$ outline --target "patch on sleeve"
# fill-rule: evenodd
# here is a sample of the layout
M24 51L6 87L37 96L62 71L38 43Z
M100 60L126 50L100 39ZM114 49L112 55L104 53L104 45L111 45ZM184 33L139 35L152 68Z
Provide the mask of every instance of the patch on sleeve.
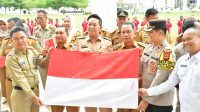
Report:
M164 49L160 57L158 64L158 69L172 70L174 67L174 62L172 54L172 50L170 49Z

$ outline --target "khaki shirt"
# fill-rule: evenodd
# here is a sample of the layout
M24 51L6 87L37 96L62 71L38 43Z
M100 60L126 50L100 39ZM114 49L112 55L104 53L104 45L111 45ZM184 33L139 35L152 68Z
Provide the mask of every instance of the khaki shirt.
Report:
M9 37L5 38L5 39L2 44L2 51L0 55L2 56L6 56L11 50L13 48L12 39ZM40 45L38 39L37 39L33 37L30 37L29 35L28 40L28 45L33 47L34 48L39 52L40 50Z
M115 31L110 34L110 37L112 41L113 49L114 47L114 46L124 41L123 40L123 39L121 35L121 31L118 29L115 30ZM115 49L114 48L114 50L115 50Z
M97 43L92 43L92 41L91 41L89 36L80 36L82 37L78 37L75 46L76 44L75 50L81 51L87 48L88 49L89 49L93 52L105 52L112 51L112 44L110 39L108 38L103 37L99 36L97 41L95 42Z
M130 49L126 47L124 42L123 42L117 45L120 47L116 49L118 50L121 50ZM134 42L134 46L133 44L132 48L139 48L139 45L138 47L137 42Z
M28 47L27 50L27 52L25 53L16 49L12 49L9 53L6 58L6 65L7 69L6 69L10 76L12 81L12 85L14 86L18 86L22 88L22 89L25 94L29 94L31 97L35 95L32 89L30 88L37 88L38 86L38 78L37 65L41 65L42 67L42 60L43 56L38 53L33 47Z
M165 82L168 78L170 74L173 69L174 65L174 55L172 50L168 42L166 40L159 46L154 46L153 44L149 44L149 45L145 47L143 54L141 58L141 68L140 68L142 75L143 82L142 83L143 88L148 88L153 87L162 83L163 82ZM151 104L161 106L169 106L173 104L173 94L174 96L173 90L172 90L168 92L160 95L159 96L143 97L144 100Z
M57 49L62 49L71 50L72 49L72 45L69 43L67 43L67 40L66 42L62 48L58 48L60 47L56 46Z
M135 41L138 42L142 42L148 44L150 43L150 37L146 31L144 31L144 28L141 28L137 34L135 38Z
M40 25L36 26L33 31L33 36L38 39L41 47L43 48L44 46L44 41L47 39L56 37L55 36L55 26L51 25L48 24L45 28L46 29L42 29Z

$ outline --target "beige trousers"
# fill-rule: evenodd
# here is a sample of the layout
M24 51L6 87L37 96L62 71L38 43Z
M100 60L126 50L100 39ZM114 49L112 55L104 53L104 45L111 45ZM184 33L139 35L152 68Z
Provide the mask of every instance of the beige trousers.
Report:
M11 95L11 104L12 112L39 112L39 107L33 104L32 100L32 96L31 98L30 95L25 94L22 90L19 90L13 89ZM34 90L34 92L38 97L39 92L38 88L37 90Z

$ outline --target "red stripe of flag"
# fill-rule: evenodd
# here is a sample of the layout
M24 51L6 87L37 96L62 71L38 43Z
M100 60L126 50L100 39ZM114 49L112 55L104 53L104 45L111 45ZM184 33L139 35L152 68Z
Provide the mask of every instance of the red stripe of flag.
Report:
M5 61L6 57L4 56L0 56L0 68L3 67L5 67Z
M53 49L51 52L49 65L48 76L52 76L59 77L85 79L107 79L128 78L136 78L138 77L139 67L139 49L132 49L119 51L104 53L96 53L88 54L80 52L63 50L59 49Z

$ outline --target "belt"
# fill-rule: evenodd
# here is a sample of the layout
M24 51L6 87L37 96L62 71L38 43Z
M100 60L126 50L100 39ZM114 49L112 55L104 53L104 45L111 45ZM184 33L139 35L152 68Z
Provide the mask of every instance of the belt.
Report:
M18 90L22 90L23 89L19 86L14 86L14 89ZM37 90L38 87L31 87L32 90Z
M7 77L5 78L9 81L13 81L9 78Z

